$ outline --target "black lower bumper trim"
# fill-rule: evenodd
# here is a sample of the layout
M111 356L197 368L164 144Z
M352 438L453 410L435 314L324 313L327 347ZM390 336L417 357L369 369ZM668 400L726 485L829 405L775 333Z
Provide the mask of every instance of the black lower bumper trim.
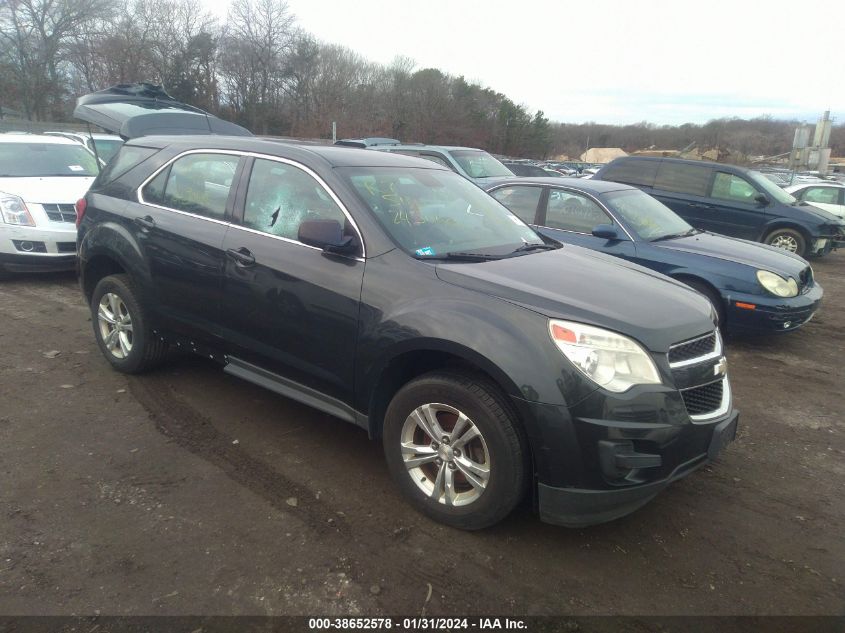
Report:
M49 272L55 272L74 271L76 263L76 255L47 256L29 255L21 255L0 253L0 270L12 273Z
M729 417L713 427L713 435L707 453L699 455L675 468L669 476L661 480L624 488L597 490L570 488L561 488L538 484L539 515L542 521L568 527L578 528L611 521L631 513L644 505L670 484L684 477L714 458L729 443L735 438L739 413L735 410Z

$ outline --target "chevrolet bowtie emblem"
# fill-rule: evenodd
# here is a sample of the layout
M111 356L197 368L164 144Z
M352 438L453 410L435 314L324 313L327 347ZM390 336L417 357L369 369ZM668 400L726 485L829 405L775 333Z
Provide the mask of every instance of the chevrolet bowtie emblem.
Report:
M723 356L719 361L714 367L714 375L719 376L725 376L727 373L728 364L727 363L727 359Z

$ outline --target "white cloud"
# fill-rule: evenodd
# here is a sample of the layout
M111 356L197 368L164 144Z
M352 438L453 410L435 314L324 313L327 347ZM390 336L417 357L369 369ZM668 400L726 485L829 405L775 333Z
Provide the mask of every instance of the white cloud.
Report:
M841 35L845 18L845 2L777 0L773 2L710 0L704 3L687 0L603 0L597 2L490 0L287 0L300 25L322 40L348 46L371 60L387 63L397 55L412 57L422 67L435 67L482 83L533 109L543 109L552 119L563 121L633 122L647 119L656 123L701 122L719 116L779 116L812 119L829 107L845 116L845 83L837 78L842 65ZM208 4L224 14L225 0L215 0Z

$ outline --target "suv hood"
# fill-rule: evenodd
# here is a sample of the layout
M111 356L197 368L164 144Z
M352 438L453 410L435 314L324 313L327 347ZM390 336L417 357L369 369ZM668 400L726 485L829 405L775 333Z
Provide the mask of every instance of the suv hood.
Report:
M0 191L17 196L23 199L25 203L74 203L85 195L94 179L94 176L62 176L60 177L32 177L0 178Z
M125 140L150 135L191 135L214 134L244 136L251 136L250 132L241 126L218 118L202 110L175 100L159 86L144 83L136 84L123 84L79 97L74 112L75 117L119 135Z
M785 276L792 276L797 280L801 271L809 264L799 256L777 248L745 240L705 232L681 238L652 243L652 246L663 249L700 255L746 265L757 270L767 270Z
M674 344L714 330L713 311L708 300L679 282L644 268L601 253L566 244L562 249L499 260L475 263L437 264L437 276L443 281L510 301L551 318L561 318L606 328L634 338L654 352L665 353Z

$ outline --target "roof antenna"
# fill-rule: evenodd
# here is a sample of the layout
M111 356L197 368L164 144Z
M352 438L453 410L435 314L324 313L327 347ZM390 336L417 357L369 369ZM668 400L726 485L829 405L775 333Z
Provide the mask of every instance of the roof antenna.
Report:
M101 172L101 164L96 145L91 129L90 123L86 122L86 124L91 142L97 165L98 174Z

